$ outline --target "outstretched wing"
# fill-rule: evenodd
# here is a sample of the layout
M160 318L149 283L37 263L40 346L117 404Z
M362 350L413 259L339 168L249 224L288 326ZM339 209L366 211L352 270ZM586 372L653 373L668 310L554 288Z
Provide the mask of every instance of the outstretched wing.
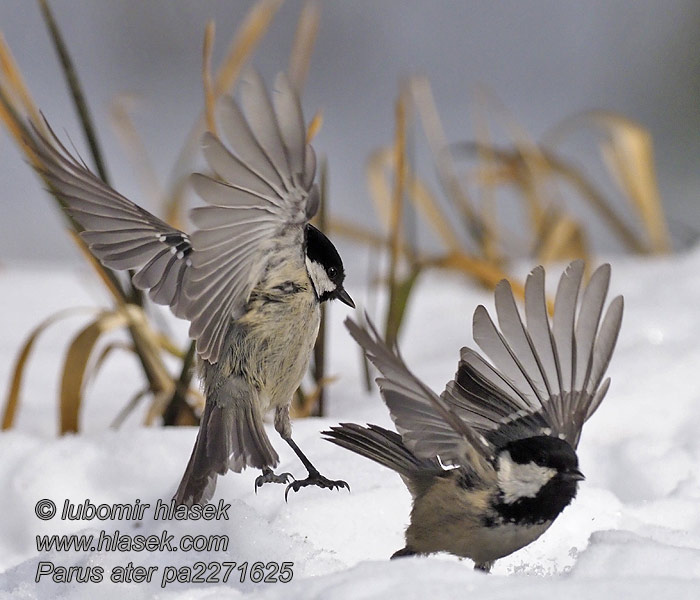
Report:
M583 272L583 261L573 261L562 275L557 290L552 326L548 317L544 288L544 270L539 266L528 275L525 291L525 324L522 319L507 281L501 281L495 290L495 303L500 332L483 306L476 307L473 322L474 340L492 361L494 367L471 349L463 347L457 373L442 395L443 400L465 421L498 447L508 441L546 432L564 438L576 449L584 423L599 406L609 387L609 379L602 381L612 355L621 324L624 301L620 295L611 302L601 322L601 318L610 281L610 265L603 265L595 271L583 294L577 316L576 311Z
M204 155L216 177L199 174L192 175L193 186L208 206L193 209L191 216L197 230L190 236L170 226L116 192L97 177L56 139L48 140L36 132L29 142L40 158L40 169L68 212L85 230L82 235L95 255L107 266L117 269L139 269L133 280L137 287L150 290L150 296L157 303L169 305L175 314L191 321L190 336L195 339L199 356L213 363L218 360L230 319L241 316L253 288L265 270L269 251L289 249L289 260L297 260L303 268L304 226L318 209L318 191L313 183L316 165L313 149L306 142L305 125L298 96L283 73L277 77L272 101L258 74L251 71L241 83L241 110L231 97L224 97L217 108L222 131L233 148L233 153L212 133L203 136Z
M184 317L187 301L183 293L183 278L190 265L191 243L187 234L167 224L118 193L90 171L84 163L70 153L47 124L51 138L44 137L36 128L32 128L33 135L27 142L38 158L37 168L61 201L65 210L84 230L80 234L93 254L106 266L117 270L138 269L133 278L134 285L139 289L150 290L149 295L154 302L169 306L177 316Z
M349 317L345 322L347 329L382 375L377 381L383 398L388 407L393 421L405 445L420 458L428 459L439 457L443 464L459 465L466 469L475 471L483 478L492 472L493 449L484 438L462 421L448 405L411 373L396 350L391 350L380 337L373 325L368 320L368 328L362 328Z
M302 269L304 264L304 226L318 209L318 192L313 183L316 164L313 149L306 142L306 132L299 99L284 74L277 76L274 98L271 102L259 74L252 72L241 83L241 108L228 96L217 106L220 125L234 152L229 151L213 134L205 134L203 144L205 157L219 179L200 174L193 175L192 182L197 192L208 205L191 211L191 219L198 229L192 236L192 266L186 277L186 292L190 300L186 315L193 322L189 334L196 339L200 355L211 362L216 362L231 317L236 318L242 313L250 293L267 266L267 258L271 250L289 249L288 260L298 260Z

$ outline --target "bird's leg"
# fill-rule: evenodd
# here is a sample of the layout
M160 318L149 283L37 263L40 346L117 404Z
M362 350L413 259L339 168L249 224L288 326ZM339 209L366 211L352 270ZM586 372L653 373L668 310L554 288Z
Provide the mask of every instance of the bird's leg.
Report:
M262 475L258 476L255 481L255 491L257 494L257 489L266 483L288 483L295 478L289 473L276 474L268 467L264 467L262 470Z
M287 500L288 493L290 489L296 492L303 487L314 485L323 488L331 489L344 487L350 489L348 483L342 480L331 480L321 475L304 454L291 437L283 438L287 442L297 455L307 470L309 474L307 478L303 480L296 480L289 484L285 492L285 500Z
M281 406L276 409L274 422L275 428L283 439L289 444L301 461L308 472L308 477L303 480L296 480L289 484L285 492L285 499L286 501L290 489L296 492L303 487L311 485L329 489L345 487L349 490L349 485L344 481L340 480L334 481L322 476L292 439L291 434L291 424L289 416L289 405Z

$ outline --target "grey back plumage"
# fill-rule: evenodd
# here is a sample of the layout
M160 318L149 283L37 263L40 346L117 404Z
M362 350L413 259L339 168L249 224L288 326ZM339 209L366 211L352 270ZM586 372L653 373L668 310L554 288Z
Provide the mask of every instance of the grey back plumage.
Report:
M215 176L194 174L191 183L207 205L192 210L191 217L197 229L191 236L165 223L106 185L60 143L54 134L49 140L36 131L28 142L40 159L40 170L69 213L85 229L81 234L91 250L104 265L115 269L138 269L133 281L138 288L150 290L149 295L157 303L170 306L175 315L191 320L190 333L202 358L212 363L218 360L229 323L243 314L250 293L266 269L268 250L289 248L291 257L303 265L304 226L318 209L318 192L314 182L316 161L313 149L306 141L306 129L298 96L283 73L276 78L274 96L271 100L258 73L250 72L241 83L240 108L231 97L223 97L217 107L220 126L233 151L229 150L215 135L206 132L202 141L204 155Z

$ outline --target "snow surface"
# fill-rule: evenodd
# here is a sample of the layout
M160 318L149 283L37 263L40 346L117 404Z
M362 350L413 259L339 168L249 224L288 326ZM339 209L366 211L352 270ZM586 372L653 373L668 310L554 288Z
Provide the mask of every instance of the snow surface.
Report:
M108 427L119 410L143 384L134 359L116 351L89 387L80 423L84 433L57 438L57 386L68 335L76 333L86 317L74 317L53 327L40 339L29 364L16 428L0 435L0 598L146 598L179 599L238 598L254 593L262 598L403 599L432 597L527 598L700 598L700 393L694 379L700 369L700 276L700 251L665 259L615 258L611 294L624 293L626 306L621 336L609 372L613 382L606 401L585 428L578 455L586 477L576 500L537 542L498 562L490 576L474 572L470 561L444 556L387 561L389 555L401 547L411 501L398 475L322 440L318 432L340 421L391 425L378 393L364 393L357 349L341 325L347 309L335 303L330 312L330 372L343 375L329 390L329 418L295 421L295 439L327 477L347 479L352 492L305 489L284 502L282 486L266 485L255 495L253 470L220 478L214 499L232 503L228 521L154 521L150 510L142 521L40 521L33 510L41 498L79 503L88 498L96 504L169 500L185 467L196 434L193 428L141 428L145 404L118 431ZM439 392L455 370L460 346L471 344L471 315L478 302L492 308L491 295L456 277L434 272L421 279L400 341L405 359L417 374ZM0 381L5 387L18 347L29 329L49 314L69 306L109 305L89 272L27 265L0 268L3 303L0 343ZM227 534L231 542L227 552L36 552L35 535L82 532L98 534L101 529L131 534ZM172 583L162 590L159 579L165 566L191 566L198 561L294 562L291 583L240 583L234 574L227 584ZM103 583L54 583L48 578L34 582L39 560L62 566L102 566L107 574ZM112 584L107 581L112 566L132 564L159 567L151 583ZM281 469L303 477L304 469L270 426L269 434L281 458ZM186 326L163 315L178 338L184 341ZM550 267L548 285L554 286L561 270ZM362 293L348 287L355 299L362 301Z

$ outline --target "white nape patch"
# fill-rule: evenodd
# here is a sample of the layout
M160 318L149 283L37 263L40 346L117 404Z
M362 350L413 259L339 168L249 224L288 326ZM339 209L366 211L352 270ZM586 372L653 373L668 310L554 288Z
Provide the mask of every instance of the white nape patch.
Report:
M556 469L537 465L533 462L525 464L520 464L513 461L509 452L505 451L499 455L498 464L498 477L499 487L503 493L504 501L509 504L514 502L524 497L535 497L539 491L556 473Z
M306 265L307 271L311 279L317 294L320 298L325 292L332 292L336 290L336 286L329 278L324 268L319 262L312 261L306 256Z

